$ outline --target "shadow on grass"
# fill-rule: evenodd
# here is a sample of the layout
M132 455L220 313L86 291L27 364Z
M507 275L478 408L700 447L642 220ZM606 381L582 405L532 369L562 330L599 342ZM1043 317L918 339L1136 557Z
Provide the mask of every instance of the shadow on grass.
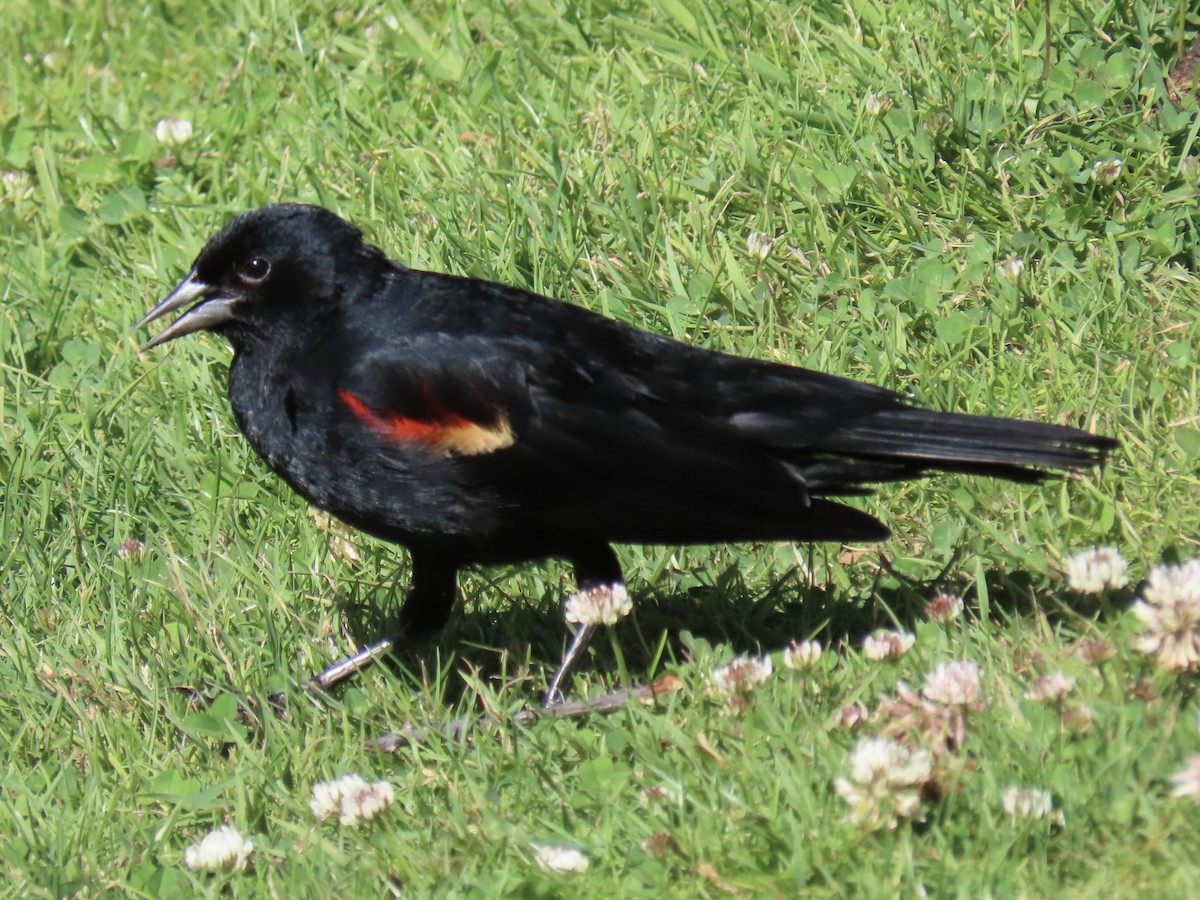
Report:
M756 589L746 584L737 565L729 567L709 586L673 591L669 575L653 586L633 584L634 615L614 628L629 673L637 683L647 683L662 673L654 668L656 661L686 663L697 641L731 649L734 654L761 654L780 650L792 640L816 639L826 650L840 646L858 648L866 635L879 628L913 629L924 617L924 606L936 592L957 588L944 575L927 582L908 581L882 569L875 583L853 595L843 589L810 584L797 568ZM387 660L389 666L415 674L433 665L435 659L452 660L454 671L472 670L483 680L502 677L507 652L510 678L512 659L532 661L531 697L541 691L561 656L569 635L562 618L563 593L546 590L539 596L497 602L501 594L486 569L463 581L465 589L445 629L434 637L398 647ZM1075 597L1069 606L1060 592L1047 592L1044 577L1021 571L997 570L986 572L987 605L993 620L1027 617L1037 611L1052 618L1103 619L1125 607L1127 599L1101 607L1087 599ZM407 584L406 572L399 572L395 591L363 585L352 587L340 610L349 632L361 646L390 633ZM576 673L596 671L614 677L619 667L609 638L601 631ZM463 679L451 677L446 700L455 701L464 688ZM963 593L968 609L979 616L977 592L972 588Z

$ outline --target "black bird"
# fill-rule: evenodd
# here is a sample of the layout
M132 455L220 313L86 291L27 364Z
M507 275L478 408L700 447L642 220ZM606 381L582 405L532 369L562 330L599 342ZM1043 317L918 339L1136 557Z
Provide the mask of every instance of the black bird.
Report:
M456 596L456 573L464 566L562 558L572 563L580 592L624 592L613 543L690 544L744 541L879 541L890 534L873 516L827 498L868 493L867 485L946 471L1035 483L1049 470L1079 470L1100 464L1115 441L1061 425L922 410L890 390L795 367L711 352L619 324L582 308L486 281L408 269L363 241L360 230L320 207L272 205L235 218L203 248L186 279L139 323L138 328L176 310L187 310L145 346L149 348L199 330L215 331L234 346L227 388L238 425L266 464L307 500L361 530L408 548L412 555L412 586L399 614L400 636L431 634L446 623ZM552 699L595 627L582 624L546 695ZM387 639L317 679L324 686L363 666L392 645Z

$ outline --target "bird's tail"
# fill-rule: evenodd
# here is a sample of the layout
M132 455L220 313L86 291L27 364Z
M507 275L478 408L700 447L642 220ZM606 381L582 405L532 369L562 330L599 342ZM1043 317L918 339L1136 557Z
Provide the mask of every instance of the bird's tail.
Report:
M891 480L936 471L989 475L1019 482L1037 482L1046 477L1045 469L1064 471L1081 470L1101 465L1117 441L1066 426L983 416L940 412L909 407L879 410L833 431L820 443L822 453L843 454L878 464L878 476L868 480Z

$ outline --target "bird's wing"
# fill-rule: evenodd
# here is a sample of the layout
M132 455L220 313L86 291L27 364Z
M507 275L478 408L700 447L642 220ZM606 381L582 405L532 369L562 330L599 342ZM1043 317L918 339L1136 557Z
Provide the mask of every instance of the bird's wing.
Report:
M525 414L528 403L521 367L491 340L434 334L390 340L359 357L336 387L336 402L385 447L389 445L436 458L483 455L506 449L514 443L512 416Z
M869 516L812 497L802 478L767 446L744 437L714 405L710 413L703 404L672 402L677 392L667 383L656 383L652 370L623 358L589 357L566 346L518 338L429 333L388 340L361 357L337 387L337 400L385 455L391 452L424 462L429 475L453 480L511 526L537 530L553 529L620 542L706 542L759 539L880 538L886 531ZM427 466L445 462L436 473ZM702 366L692 378L705 377Z

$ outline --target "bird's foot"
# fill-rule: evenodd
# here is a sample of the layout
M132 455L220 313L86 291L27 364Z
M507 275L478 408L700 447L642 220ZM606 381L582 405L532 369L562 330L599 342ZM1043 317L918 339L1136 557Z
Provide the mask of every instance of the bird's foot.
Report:
M371 667L381 658L389 653L396 644L396 638L385 638L361 650L353 656L329 667L306 683L305 688L325 692Z
M367 742L367 749L382 752L395 752L407 746L427 743L435 735L453 741L461 740L475 728L481 727L489 729L502 724L525 726L543 718L572 718L595 714L608 714L621 710L635 702L649 704L681 688L681 683L675 675L668 675L649 685L618 690L602 696L585 700L545 702L537 709L525 708L506 718L493 714L475 717L462 717L441 723L411 724Z
M303 684L302 689L310 696L326 692L369 668L395 646L397 639L389 638L379 641L361 650L353 656L329 667ZM244 693L211 683L198 685L174 685L170 690L185 697L190 708L197 711L207 710L221 695L231 694L237 697L240 716L248 721L256 721L258 704ZM296 691L290 690L271 693L266 698L270 709L279 719L286 715L290 696Z

